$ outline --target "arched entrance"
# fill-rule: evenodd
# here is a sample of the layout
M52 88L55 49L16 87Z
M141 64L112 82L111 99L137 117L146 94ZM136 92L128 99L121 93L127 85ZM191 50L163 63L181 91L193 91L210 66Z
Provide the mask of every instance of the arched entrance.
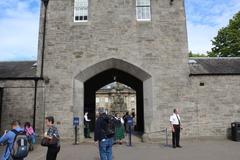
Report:
M92 126L94 126L95 120L95 94L97 90L106 85L112 82L116 81L128 85L136 91L137 101L137 125L136 130L143 132L149 132L152 121L153 114L152 88L152 80L151 75L146 72L139 67L127 62L120 59L111 58L92 65L82 70L78 71L74 79L73 104L72 113L73 111L73 116L77 116L81 118L80 133L80 140L83 139L83 118L84 112L90 112L90 118L94 120Z
M136 111L137 115L136 130L142 132L144 132L144 118L143 97L143 82L135 77L127 73L117 69L111 69L104 71L94 76L88 80L84 83L84 112L88 112L89 114L89 118L93 120L92 122L91 120L91 128L93 131L95 124L95 120L94 122L96 110L95 105L96 107L95 101L96 97L95 96L96 91L102 87L110 83L115 82L113 81L119 82L131 87L132 88L136 91Z

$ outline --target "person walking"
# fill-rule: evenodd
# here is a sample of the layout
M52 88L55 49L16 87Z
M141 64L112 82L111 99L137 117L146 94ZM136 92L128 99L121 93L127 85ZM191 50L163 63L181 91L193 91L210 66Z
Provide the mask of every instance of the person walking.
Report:
M16 160L16 159L14 159L11 154L12 153L14 141L17 134L18 133L22 132L23 134L24 130L20 127L20 122L18 121L13 121L11 124L11 128L13 129L9 131L5 131L4 135L0 138L0 144L7 144L7 146L4 151L2 157L1 155L1 160ZM18 160L23 160L23 158L19 159L17 159Z
M170 116L170 120L172 131L172 147L174 148L179 147L177 148L182 148L182 146L180 146L180 130L182 129L181 124L181 122L179 114L178 109L174 109L173 112L174 113Z
M114 135L115 134L111 135L107 133L110 133L108 132L109 128L108 127L110 123L110 118L103 111L99 111L99 115L100 114L96 122L96 124L94 134L94 140L96 143L98 142L100 158L100 160L112 160L112 146L113 142L112 138Z
M129 114L128 110L123 117L124 123L124 128L126 133L128 133L128 129L129 130L127 126L127 122L129 118L130 117L131 117Z
M29 144L30 144L29 149L31 152L34 148L33 147L33 144L35 144L36 138L35 137L35 133L30 123L31 122L26 122L24 125L24 130L27 136Z
M59 153L60 149L60 138L58 130L54 124L54 117L52 116L50 116L45 118L45 123L48 128L48 130L44 135L45 138L52 140L54 138L56 142L57 143L50 145L52 146L48 146L47 154L46 156L46 160L56 160L57 154Z
M87 138L91 138L90 133L90 123L91 121L88 117L88 113L87 111L84 115L84 122L85 126L84 131L84 137Z

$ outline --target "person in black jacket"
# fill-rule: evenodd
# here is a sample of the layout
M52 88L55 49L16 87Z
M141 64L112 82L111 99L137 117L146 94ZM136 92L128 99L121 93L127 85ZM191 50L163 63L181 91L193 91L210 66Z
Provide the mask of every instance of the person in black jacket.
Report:
M97 142L98 142L99 148L100 159L103 160L112 160L112 146L113 142L112 137L109 137L106 132L108 126L109 120L107 117L106 113L101 112L96 122L96 124L94 134L94 141Z

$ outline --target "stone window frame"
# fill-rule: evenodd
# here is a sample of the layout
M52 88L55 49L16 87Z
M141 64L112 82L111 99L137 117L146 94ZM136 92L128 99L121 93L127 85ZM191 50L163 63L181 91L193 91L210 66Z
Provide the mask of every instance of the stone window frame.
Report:
M137 21L151 21L151 1L149 0L136 0L136 17Z
M89 4L88 0L74 0L74 22L88 22L88 14Z
M105 101L104 99L105 103L109 103L109 98L107 97L105 97Z
M100 102L100 98L98 97L96 97L96 103L99 103Z

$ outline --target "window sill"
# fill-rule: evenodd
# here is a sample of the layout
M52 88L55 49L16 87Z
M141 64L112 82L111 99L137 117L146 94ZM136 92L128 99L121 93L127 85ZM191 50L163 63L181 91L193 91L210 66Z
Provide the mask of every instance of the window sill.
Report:
M69 23L71 24L69 25L75 26L77 26L84 25L82 26L89 25L92 23L88 21L73 21Z
M151 19L137 19L137 22L151 22Z
M78 21L74 20L74 23L84 23L88 22L88 20Z

